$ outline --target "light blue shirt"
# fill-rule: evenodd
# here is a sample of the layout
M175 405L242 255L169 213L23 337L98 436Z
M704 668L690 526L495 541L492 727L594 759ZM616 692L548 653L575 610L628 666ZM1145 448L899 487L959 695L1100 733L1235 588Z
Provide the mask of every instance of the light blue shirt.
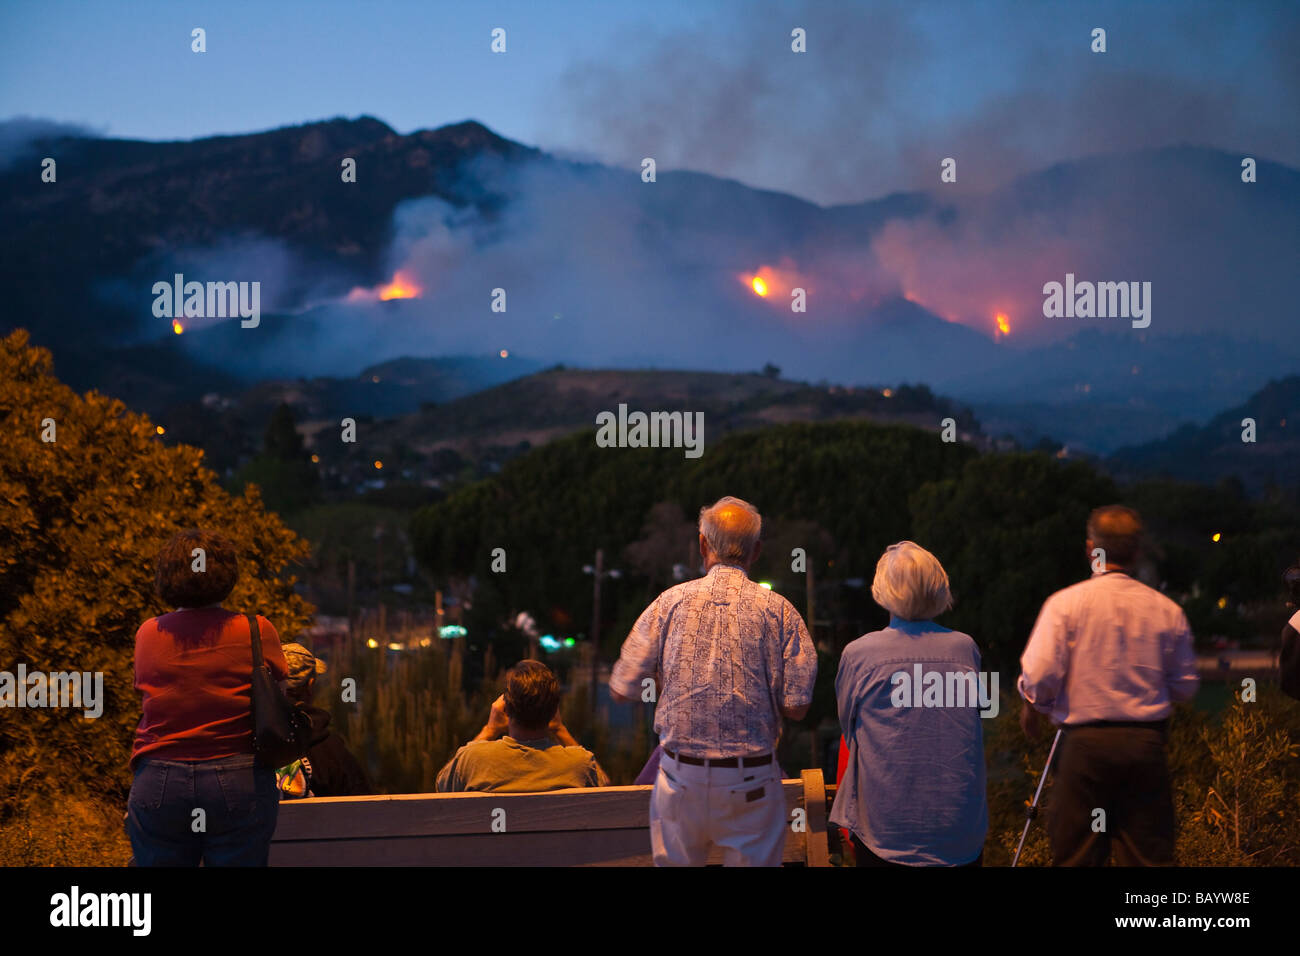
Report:
M894 675L938 672L949 685L948 675L978 675L981 658L973 638L928 621L907 621L894 617L886 630L870 633L850 643L842 654L835 685L841 725L851 756L838 789L830 819L833 825L850 829L874 854L888 861L910 865L953 866L972 862L981 852L988 827L982 721L977 699L960 706L920 706L916 694L909 705L898 706L901 680Z
M1200 684L1192 637L1186 616L1175 602L1123 572L1103 572L1053 594L1045 601L1021 658L1022 673L1017 686L1023 698L1058 724L1073 725L1099 721L1158 721L1170 715L1173 702L1192 698Z

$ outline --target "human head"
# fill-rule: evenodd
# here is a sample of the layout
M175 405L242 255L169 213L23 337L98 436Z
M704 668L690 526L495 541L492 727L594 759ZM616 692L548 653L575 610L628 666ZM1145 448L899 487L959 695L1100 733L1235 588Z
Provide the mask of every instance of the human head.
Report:
M889 546L879 559L872 587L872 595L875 601L893 615L904 620L929 620L952 607L952 598L947 574L938 560L933 554L911 541L903 541Z
M1300 606L1300 558L1284 572L1283 577L1284 584L1287 590L1287 601L1290 606Z
M198 529L190 529L176 533L157 556L155 582L158 595L169 605L180 608L196 608L220 603L232 592L238 578L238 567L235 547L228 539L219 534Z
M326 671L326 664L318 659L303 645L295 643L287 643L280 646L287 662L289 675L287 680L286 693L295 700L306 702L312 698L316 676Z
M1099 548L1104 552L1103 559L1107 566L1130 567L1138 555L1143 527L1138 512L1130 508L1119 505L1110 505L1094 509L1088 518L1086 547L1091 561L1093 551Z
M543 663L533 660L523 660L507 671L504 698L505 712L512 725L522 730L544 732L557 712L559 705L559 689L557 680L551 670Z
M699 519L700 550L707 567L717 563L733 564L747 569L757 556L760 547L761 517L756 507L741 499L725 495L712 505L701 508Z

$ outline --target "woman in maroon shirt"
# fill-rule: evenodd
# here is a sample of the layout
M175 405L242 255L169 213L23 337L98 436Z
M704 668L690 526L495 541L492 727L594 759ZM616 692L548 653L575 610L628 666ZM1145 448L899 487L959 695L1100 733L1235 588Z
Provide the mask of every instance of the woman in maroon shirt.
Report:
M177 610L146 621L136 634L135 687L141 692L143 713L136 732L131 764L135 776L128 801L127 828L137 866L265 866L279 808L275 769L258 766L253 755L251 708L252 648L247 618L220 606L238 580L235 546L219 534L190 529L175 535L158 556L156 575L157 593ZM288 672L275 627L258 616L264 657L278 680L287 679Z

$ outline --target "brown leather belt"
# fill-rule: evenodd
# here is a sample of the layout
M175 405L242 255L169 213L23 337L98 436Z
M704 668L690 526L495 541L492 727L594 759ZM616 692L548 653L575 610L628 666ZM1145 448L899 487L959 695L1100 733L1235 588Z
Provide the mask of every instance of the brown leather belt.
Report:
M773 754L769 752L765 754L754 756L722 758L699 758L676 754L664 747L664 753L669 757L683 764L712 767L734 768L767 765L773 763Z

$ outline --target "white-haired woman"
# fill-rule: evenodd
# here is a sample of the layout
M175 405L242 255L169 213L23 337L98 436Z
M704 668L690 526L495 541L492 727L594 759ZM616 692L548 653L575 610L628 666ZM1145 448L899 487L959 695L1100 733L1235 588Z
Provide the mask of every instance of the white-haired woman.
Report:
M910 540L891 545L880 558L872 588L873 599L892 614L888 627L853 640L842 653L836 683L839 717L850 753L832 810L831 822L849 831L859 866L980 866L988 822L980 706L996 714L996 684L980 682L980 655L972 637L935 624L931 619L953 606L947 574L935 556Z

